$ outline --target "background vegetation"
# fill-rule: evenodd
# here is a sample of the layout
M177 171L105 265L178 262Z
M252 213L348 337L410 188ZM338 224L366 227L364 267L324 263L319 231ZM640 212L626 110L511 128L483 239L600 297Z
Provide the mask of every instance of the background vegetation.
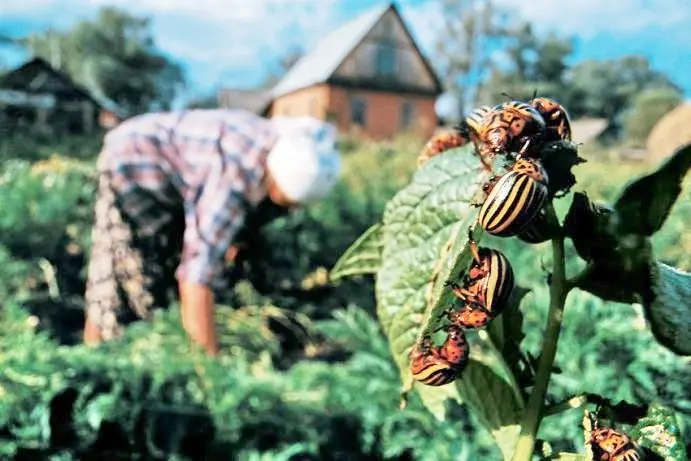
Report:
M124 339L91 351L79 345L83 321L82 300L95 186L94 165L101 138L48 137L22 132L0 137L0 453L0 458L65 460L140 455L158 458L177 456L198 459L309 459L454 460L500 459L491 438L464 407L449 407L450 420L439 424L414 395L405 410L399 410L399 375L374 313L373 281L367 277L329 284L325 273L353 241L379 217L387 200L410 179L422 141L406 134L389 143L373 143L344 139L345 173L336 190L320 205L269 225L257 240L252 260L226 275L239 281L232 290L219 294L222 305L217 315L223 346L222 357L212 361L190 349L179 324L175 304L149 324L133 326ZM649 162L627 163L618 156L628 146L642 145L655 122L681 101L681 91L663 75L651 70L646 59L638 56L567 66L571 42L559 37L535 38L529 24L507 26L498 22L492 10L477 8L446 17L463 19L440 48L438 61L449 87L463 95L462 113L475 104L532 94L536 85L543 94L561 95L574 116L605 116L612 126L605 139L579 148L588 163L577 166L578 190L595 199L611 199L623 183L657 165ZM556 401L576 393L591 392L636 404L660 400L673 403L687 440L691 440L691 365L655 343L640 308L603 301L578 291L570 296L556 362L561 370L550 383L550 398ZM84 22L73 29L11 41L51 60L84 86L134 113L168 106L186 79L175 61L159 52L148 34L149 21L107 8L94 22ZM488 243L508 254L521 284L535 290L522 302L527 349L537 351L546 312L546 287L539 261L549 253L548 243L528 248L512 239ZM691 209L691 184L689 180L664 229L653 238L657 254L668 264L691 271L691 237L686 228ZM499 70L477 53L460 64L450 62L482 10L487 24L483 39L501 40L512 65ZM575 410L546 419L539 434L557 451L582 451L581 411ZM110 79L111 75L129 75L127 79ZM49 44L58 45L59 60Z

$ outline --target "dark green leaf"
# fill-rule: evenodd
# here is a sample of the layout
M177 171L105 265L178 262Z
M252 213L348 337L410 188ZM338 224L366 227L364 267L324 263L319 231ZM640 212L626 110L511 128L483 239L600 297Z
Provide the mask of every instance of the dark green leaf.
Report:
M656 338L661 344L680 355L691 355L691 302L691 275L659 262L653 265L652 274L652 284L653 298L651 302L644 304L651 329Z
M575 248L579 256L587 262L599 256L602 260L607 257L607 252L612 252L616 245L616 239L608 231L611 214L615 211L605 204L591 202L586 194L582 192L575 192L572 201L564 221L564 228L566 235L572 239Z
M381 223L376 223L366 230L342 255L331 270L330 275L331 280L334 281L349 276L358 275L375 274L381 265L381 254L383 246L383 229Z
M644 306L652 331L659 343L679 355L691 355L691 307L687 301L691 295L691 275L656 261L649 238L631 233L621 234L617 232L618 215L602 205L592 204L585 195L576 193L565 223L565 228L580 256L589 261L587 269L575 279L576 286L606 300L629 303L640 303Z
M510 459L517 441L520 430L520 417L523 407L516 397L512 387L487 366L474 360L470 360L460 379L456 381L459 393L464 401L471 407L484 426L490 431L503 454L505 459Z
M650 236L659 230L665 221L681 190L681 184L688 170L691 166L691 143L680 148L664 163L654 172L634 181L625 188L615 203L615 208L619 216L618 229L619 234L633 234L645 236Z
M667 408L657 405L651 405L646 417L642 418L631 432L631 436L634 437L641 446L651 451L666 461L685 461L689 459L687 456L684 442L680 427L674 412Z
M576 144L568 141L557 141L546 146L541 152L542 165L548 173L549 179L550 194L554 196L567 191L576 184L576 179L571 170L575 166L585 162L585 159L579 157Z
M432 316L432 306L441 305L435 301L452 266L464 269L456 260L461 259L468 265L470 261L469 251L462 251L467 241L467 230L473 223L478 210L470 205L480 186L489 176L482 168L481 164L469 146L447 152L430 160L414 175L411 184L399 191L387 205L383 218L384 244L381 267L376 278L377 313L386 335L406 389L412 385L409 356L410 351ZM446 303L453 299L446 296Z

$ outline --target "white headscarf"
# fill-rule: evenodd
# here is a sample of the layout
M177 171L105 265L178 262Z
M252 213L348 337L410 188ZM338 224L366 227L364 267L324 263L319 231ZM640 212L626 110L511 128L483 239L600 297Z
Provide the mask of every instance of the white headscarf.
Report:
M321 199L331 190L338 180L341 167L341 159L336 147L338 133L334 125L312 117L276 117L271 119L279 138L267 157L267 167L280 190L291 200L300 203L309 203Z

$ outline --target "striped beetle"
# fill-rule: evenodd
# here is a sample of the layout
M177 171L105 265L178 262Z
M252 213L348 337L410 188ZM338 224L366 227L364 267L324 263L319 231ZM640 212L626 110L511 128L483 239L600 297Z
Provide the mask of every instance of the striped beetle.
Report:
M519 101L512 101L495 106L491 112L484 117L483 126L483 133L489 152L498 153L518 152L523 153L527 152L530 144L534 139L541 139L546 131L546 123L542 116L534 107L527 103Z
M426 143L418 157L417 162L417 167L420 168L425 163L433 157L442 153L447 150L463 146L468 143L468 139L461 131L454 131L437 133Z
M553 99L545 97L533 97L530 102L531 106L535 108L542 116L546 124L546 133L544 139L545 141L572 140L572 134L570 118L568 112L563 106Z
M479 142L484 140L484 122L487 115L492 112L492 108L489 106L481 106L476 108L468 114L460 124L458 128L464 135L468 139L476 144Z
M499 178L492 178L485 188L487 195L478 215L478 221L484 230L493 235L503 237L509 237L517 234L524 230L534 220L545 204L549 194L547 173L537 160L526 158L519 156L510 170Z
M453 324L467 328L479 328L486 325L503 311L514 288L515 279L513 270L508 260L501 252L489 248L479 247L472 237L472 231L469 229L469 243L471 252L473 256L473 263L464 278L462 286L454 281L447 281L447 285L452 287L453 293L464 303L459 307L452 307L443 313Z
M485 117L492 112L492 108L488 106L481 106L472 110L456 128L463 136L474 144L476 152L479 156L484 168L489 171L492 171L492 167L486 158L487 154L484 145L485 141L484 130Z
M441 386L453 382L466 366L469 358L469 346L463 329L453 324L445 328L448 334L444 343L440 346L434 346L429 336L424 337L420 344L415 346L411 353L411 370L413 378L422 383L432 386Z

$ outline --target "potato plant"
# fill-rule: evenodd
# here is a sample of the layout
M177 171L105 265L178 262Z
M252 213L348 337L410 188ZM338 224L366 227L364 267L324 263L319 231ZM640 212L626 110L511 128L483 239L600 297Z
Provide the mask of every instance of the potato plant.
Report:
M578 164L583 163L578 146L566 138L539 142L533 153L549 179L548 199L515 231L502 234L490 225L484 206L493 189L516 166L516 151L508 151L511 161L506 165L504 155L485 155L487 142L455 146L426 155L410 182L387 203L383 216L347 249L330 273L333 281L354 276L371 275L375 276L377 314L400 372L403 406L413 390L442 424L449 418L449 401L468 406L493 437L505 460L527 461L539 454L544 459L582 460L611 459L645 459L687 460L674 412L654 402L643 406L611 401L605 396L584 393L556 404L549 404L548 384L555 369L555 359L565 306L570 292L581 289L604 300L643 305L651 332L659 343L679 356L691 355L691 310L687 300L691 294L691 275L657 261L649 239L661 229L680 192L682 181L691 164L691 145L678 149L655 171L624 186L613 203L592 203L584 191L569 192L577 183ZM540 353L536 359L523 350L522 311L531 308L524 298L531 288L515 284L506 302L491 314L491 321L480 327L463 326L468 343L460 342L456 352L448 348L449 309L471 303L473 292L452 289L478 269L477 249L489 230L502 238L517 238L528 246L551 240L552 256L545 280L549 285L549 308ZM587 443L585 453L550 453L549 441L538 440L539 425L547 415L590 407L602 418L598 423L631 441L606 452L607 444ZM423 380L412 367L422 344L435 353L433 366ZM567 270L566 247L571 244L581 261L577 270ZM509 203L500 219L509 219L516 207L528 202ZM565 216L558 216L558 201L570 200ZM516 200L509 194L493 194L495 200ZM432 372L443 372L445 379L432 378ZM586 427L585 442L594 441ZM463 355L467 343L469 358Z

